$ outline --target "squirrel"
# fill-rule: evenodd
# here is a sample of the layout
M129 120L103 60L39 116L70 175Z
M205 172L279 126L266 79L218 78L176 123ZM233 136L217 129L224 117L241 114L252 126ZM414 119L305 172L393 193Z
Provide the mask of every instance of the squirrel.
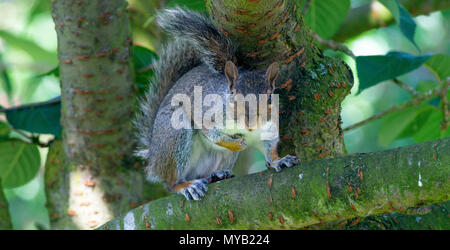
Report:
M196 12L185 10L178 8L163 11L158 14L156 20L160 27L174 38L160 51L159 60L154 63L155 76L145 96L140 102L140 109L134 123L138 130L139 148L135 154L148 162L145 171L148 181L164 182L169 190L183 195L189 200L199 200L204 197L209 183L233 177L231 170L235 164L240 151L244 150L248 145L252 145L264 154L268 167L274 168L278 173L284 167L292 167L298 163L298 159L293 156L278 157L276 147L279 139L262 140L258 137L262 130L269 130L277 129L270 120L252 130L248 126L248 116L246 116L246 130L227 130L219 127L207 128L173 128L171 121L174 112L173 99L178 94L186 94L192 102L195 87L201 87L203 97L209 94L218 94L225 102L239 94L265 94L270 96L275 88L275 82L279 73L279 66L277 62L272 63L264 73L237 68L236 46L214 26L208 17ZM189 117L190 125L195 124L188 114L188 107L183 114ZM272 107L269 103L267 111ZM229 107L235 112L234 106Z

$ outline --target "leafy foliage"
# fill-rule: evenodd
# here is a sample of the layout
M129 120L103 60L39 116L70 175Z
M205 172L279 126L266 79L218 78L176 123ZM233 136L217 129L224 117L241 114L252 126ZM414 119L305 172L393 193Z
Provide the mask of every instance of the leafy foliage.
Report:
M21 186L32 180L40 168L40 155L37 146L18 140L0 141L0 176L3 186L8 188Z
M149 84L150 80L153 76L152 63L158 58L157 54L150 50L144 47L140 46L134 46L134 67L136 75L135 76L135 83L139 89L139 93L142 94Z
M410 135L404 131L408 128L412 133L413 129L411 125L419 115L429 115L430 111L434 109L431 105L422 106L413 107L391 114L385 118L379 133L378 138L380 145L384 146L388 146L396 139L401 137L402 134L404 138ZM424 125L423 123L419 124L420 128Z
M203 0L170 0L167 5L168 8L172 8L176 6L186 7L188 8L196 11L203 12L206 10L205 7L205 1Z
M382 81L389 80L409 72L421 66L432 55L428 54L426 55L414 56L404 52L393 51L385 55L365 56L358 56L356 59L357 71L360 82L359 90L363 90L372 86Z
M0 55L0 81L2 88L6 93L9 99L10 98L11 100L12 94L12 84L8 73L6 67L5 63L3 61L1 53Z
M414 36L416 28L416 24L414 20L409 13L398 1L399 0L379 0L382 4L388 8L394 17L399 26L402 33L416 48L420 50L414 39Z
M21 36L18 36L10 32L4 30L0 30L0 38L7 42L9 44L15 47L19 48L30 55L34 59L37 61L44 61L52 64L56 64L57 60L56 53L49 52L38 45L33 41Z
M308 10L305 16L305 21L308 26L321 37L325 39L331 38L345 19L347 15L348 11L350 7L350 0L311 0ZM298 12L301 14L301 11Z
M61 137L60 112L61 106L59 101L54 101L36 105L20 107L14 109L6 110L6 116L8 121L14 128L23 130L35 133L52 134L59 138Z
M450 76L450 58L448 55L440 54L436 54L429 58L425 64L434 73L439 81L442 82L446 80L446 78Z

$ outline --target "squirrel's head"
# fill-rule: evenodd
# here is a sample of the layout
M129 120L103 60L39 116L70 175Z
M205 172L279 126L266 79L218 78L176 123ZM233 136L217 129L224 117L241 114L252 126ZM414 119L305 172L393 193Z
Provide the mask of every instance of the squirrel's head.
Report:
M224 73L228 82L228 86L231 94L229 101L230 108L233 112L235 116L235 119L240 116L245 117L245 126L247 130L251 131L261 126L259 117L262 115L262 112L267 112L266 117L270 119L271 109L271 95L275 88L275 83L279 73L279 66L277 62L272 63L268 68L265 73L250 71L243 69L239 70L232 61L227 61L224 69ZM266 111L262 110L259 102L262 100L266 100ZM251 115L256 113L256 123L249 124L253 119ZM245 105L240 108L238 107L237 103L240 99ZM251 101L258 103L252 106L256 109L252 112L252 108Z

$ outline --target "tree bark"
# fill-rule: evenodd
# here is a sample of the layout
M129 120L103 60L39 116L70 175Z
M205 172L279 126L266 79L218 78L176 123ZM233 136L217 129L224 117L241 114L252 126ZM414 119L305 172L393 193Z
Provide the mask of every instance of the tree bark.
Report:
M1 178L0 180L0 230L5 230L12 229L12 224L9 212L8 203L5 196L3 192L3 188L1 182Z
M131 125L130 120L134 102L132 84L133 74L130 48L131 40L128 24L128 16L126 12L127 2L122 0L108 1L60 1L53 1L53 16L58 38L58 52L62 99L62 115L64 147L69 160L73 164L89 165L98 171L121 163L122 158L131 152L131 143L128 137L131 132Z
M160 186L150 185L145 181L140 164L135 163L130 156L133 151L132 127L131 120L135 104L132 85L133 81L131 42L126 0L70 1L57 0L52 3L54 21L58 39L58 54L62 101L61 122L63 126L63 146L55 144L49 155L46 168L46 192L52 228L94 228L145 200L155 196L151 194L163 192ZM152 187L156 188L153 193Z
M371 29L383 27L390 25L395 21L392 15L382 15L379 8L374 8L374 4L370 3L351 9L348 14L346 19L340 27L339 31L334 35L332 39L338 42L343 42L348 39ZM426 15L432 12L450 8L450 1L444 0L400 0L400 2L405 9L413 16Z
M131 84L133 76L130 57L130 41L125 1L120 0L78 1L55 0L53 4L53 12L58 38L58 48L62 86L62 99L63 147L56 145L49 154L46 169L47 199L53 228L93 228L141 203L147 197L151 197L151 187L146 184L140 166L125 157L133 151L128 137L131 131L130 116L134 108ZM340 60L324 57L314 43L294 1L274 0L232 0L228 1L206 0L206 7L217 27L239 45L239 66L262 71L275 60L281 63L281 74L277 84L281 102L280 113L281 154L295 154L304 162L322 158L340 157L346 154L340 118L341 102L350 91L353 81L348 67ZM278 182L290 183L298 177L295 168L273 176L267 172L260 176L251 175L211 186L210 198L200 203L184 202L193 209L175 220L173 215L182 199L178 196L166 198L153 202L127 213L122 221L118 219L110 223L108 227L116 223L125 228L134 227L137 220L141 229L147 226L156 228L185 227L182 219L195 222L199 228L221 228L218 222L227 228L227 216L233 221L237 214L243 220L231 228L248 228L253 210L257 212L262 228L301 227L322 221L336 219L336 213L343 218L368 214L367 207L384 204L387 196L391 204L405 207L414 206L419 202L416 198L426 197L425 204L446 199L428 193L434 186L412 198L396 193L383 193L383 197L372 188L385 185L381 180L391 181L390 176L383 176L379 171L379 159L367 157L373 154L352 158L306 163L305 177L311 178L312 189L302 183L282 185ZM357 170L365 172L366 166L372 166L368 176L379 174L378 178L357 182L358 177L352 176ZM354 181L352 195L359 196L362 200L347 197L344 192L346 177ZM353 159L360 168L332 168L332 164L343 164ZM330 176L340 176L345 179L323 179L324 166L329 166ZM286 193L304 198L297 208ZM217 214L211 214L213 204L203 205L209 201L221 201L216 208ZM263 189L269 178L273 181L273 189ZM274 220L267 221L267 205ZM386 205L371 212L386 211ZM409 180L413 176L401 175L402 179ZM328 183L325 196L322 183ZM263 190L260 196L254 194L255 190ZM250 196L261 197L266 200L256 200ZM258 186L246 188L250 182ZM351 202L357 211L348 207ZM226 201L220 194L228 194ZM356 193L358 186L363 194ZM327 201L328 193L333 197ZM273 203L267 203L270 196ZM203 210L206 216L199 216ZM139 215L133 211L141 211Z
M210 184L206 199L201 201L186 201L181 195L174 195L153 201L129 212L124 216L111 221L101 227L103 229L283 229L293 229L340 219L347 219L359 216L369 216L392 211L407 212L407 208L427 205L448 200L450 189L450 138L374 153L356 154L344 157L306 162L277 174L272 170Z
M344 98L350 91L353 81L349 68L340 60L323 56L321 51L314 44L313 39L309 34L310 29L305 25L294 1L274 0L249 1L245 0L232 0L228 1L208 0L206 6L215 26L238 45L238 65L263 71L274 61L280 62L281 73L277 81L278 91L280 98L280 135L281 141L279 150L281 155L294 154L303 161L308 161L320 158L330 158L344 155L346 151L344 143L340 117L341 103Z

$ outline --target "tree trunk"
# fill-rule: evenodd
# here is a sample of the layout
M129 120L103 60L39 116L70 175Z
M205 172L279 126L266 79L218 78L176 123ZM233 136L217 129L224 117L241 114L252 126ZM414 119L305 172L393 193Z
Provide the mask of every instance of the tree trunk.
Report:
M12 224L9 212L8 204L5 196L3 192L3 188L1 184L1 179L0 181L0 230L5 230L12 229Z
M71 1L55 0L53 4L53 16L58 39L58 52L62 99L63 146L55 145L49 155L46 168L47 199L52 228L93 228L105 222L151 197L149 189L156 186L146 183L139 164L135 164L130 156L133 150L131 120L135 102L132 85L133 78L132 63L131 42L126 0L107 0L89 1L85 0ZM162 191L160 187L156 192Z
M295 154L302 161L308 161L320 158L330 158L344 155L346 151L343 139L340 116L341 102L350 91L353 81L349 69L342 61L323 56L321 51L314 46L313 39L309 34L310 29L305 25L301 16L297 14L297 7L295 1L271 0L250 1L246 0L233 0L229 1L207 0L207 9L216 27L233 40L239 47L238 65L259 70L264 70L274 61L280 62L281 75L277 81L278 91L280 95L280 151L282 155L289 154Z
M174 195L156 200L132 210L124 216L109 222L100 228L105 229L280 229L293 229L341 219L347 219L359 216L363 217L388 212L408 212L408 208L446 201L450 192L450 138L374 153L366 153L331 159L305 162L279 173L272 170L223 181L209 185L206 199L201 201L187 201L180 195Z

